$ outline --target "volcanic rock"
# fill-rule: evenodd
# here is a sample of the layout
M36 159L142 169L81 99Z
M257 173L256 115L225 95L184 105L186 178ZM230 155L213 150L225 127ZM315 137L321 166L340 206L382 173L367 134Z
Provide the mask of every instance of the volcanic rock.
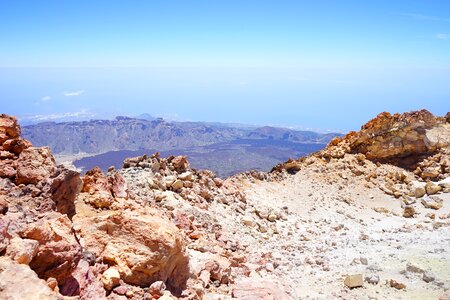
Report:
M81 249L72 231L72 225L67 216L56 213L52 213L46 218L30 225L28 229L23 233L23 237L29 239L37 241L39 244L36 254L30 263L30 267L37 273L40 278L46 279L53 276L61 285L76 267L81 256Z
M43 299L56 300L62 300L63 298L49 288L45 281L38 278L35 272L26 265L16 263L7 257L0 257L0 298L7 300L20 299L39 300Z
M40 181L51 176L56 169L56 165L55 160L48 147L44 147L40 148L31 147L22 151L17 162L17 167L16 184L36 184Z
M94 253L98 261L106 262L112 266L116 266L122 279L127 283L142 286L147 286L156 281L165 281L169 287L182 287L187 279L187 258L185 252L185 243L179 230L171 223L166 220L156 216L138 214L126 211L103 213L93 217L74 216L74 228L84 250Z

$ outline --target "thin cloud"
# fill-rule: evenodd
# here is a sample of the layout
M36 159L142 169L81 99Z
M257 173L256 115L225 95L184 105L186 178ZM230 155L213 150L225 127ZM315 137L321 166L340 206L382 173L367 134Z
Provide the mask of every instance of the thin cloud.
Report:
M40 115L30 115L21 117L21 121L22 120L35 123L37 122L56 121L74 120L77 119L83 119L95 117L97 115L87 110L89 109L81 109L83 110L72 112L59 113Z
M450 34L443 33L439 33L440 34L436 34L435 38L436 36L437 39L444 40L450 39Z
M52 99L51 96L43 96L41 99L42 102L46 102L51 100Z
M69 97L78 96L82 95L85 91L83 90L79 90L77 91L65 91L63 94L64 96Z
M421 14L411 13L406 13L402 15L404 15L413 18L417 20L432 21L446 22L450 22L450 20L449 18L445 18L434 16Z

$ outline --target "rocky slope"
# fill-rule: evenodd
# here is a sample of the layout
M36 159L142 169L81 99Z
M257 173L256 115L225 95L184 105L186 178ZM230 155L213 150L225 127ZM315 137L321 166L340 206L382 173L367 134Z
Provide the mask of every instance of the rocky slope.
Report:
M271 173L249 172L222 180L209 171L192 169L184 156L161 157L157 154L126 159L122 169L111 168L106 174L96 167L81 178L78 173L55 165L53 157L47 148L35 148L20 136L20 130L15 119L4 115L0 116L0 142L2 146L0 172L0 298L9 299L283 299L447 299L450 286L450 182L449 175L450 117L438 118L425 111L399 115L381 114L356 132L331 142L327 148L307 157L277 165Z

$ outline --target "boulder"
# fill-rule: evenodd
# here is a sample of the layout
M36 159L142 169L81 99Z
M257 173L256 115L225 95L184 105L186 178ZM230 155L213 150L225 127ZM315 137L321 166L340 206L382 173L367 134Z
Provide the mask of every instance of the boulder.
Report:
M168 162L171 162L174 168L178 173L182 173L186 171L189 167L189 163L186 156L176 156L170 161L170 157Z
M40 148L31 147L24 150L20 155L17 161L17 165L16 184L36 184L42 180L51 176L56 170L56 165L55 160L48 147L44 147Z
M22 235L23 238L37 241L39 244L36 254L31 261L29 265L36 272L40 278L47 279L51 277L55 278L62 285L77 265L81 255L81 249L72 231L72 225L69 219L66 215L62 215L58 213L49 213L46 218L34 223L30 224L28 228Z
M11 300L17 299L38 300L44 299L53 300L62 300L63 298L49 288L46 282L38 277L34 271L29 268L29 266L23 264L19 264L7 257L0 257L0 299Z
M38 241L29 239L22 239L19 237L13 237L9 242L5 255L9 257L19 264L29 264L33 258L36 254L38 249L39 243Z
M54 203L54 209L62 214L67 214L70 219L75 213L75 207L74 203L77 196L80 190L82 183L79 173L75 171L67 169L59 165L56 170L48 180L42 189L44 196L52 199Z
M185 252L185 244L182 234L175 225L166 220L156 216L139 214L126 211L120 212L110 212L91 217L86 217L75 215L74 220L74 227L83 249L96 255L97 260L107 263L111 266L117 267L121 278L127 283L142 286L147 286L156 281L165 281L170 288L181 289L185 284L187 273L187 258Z

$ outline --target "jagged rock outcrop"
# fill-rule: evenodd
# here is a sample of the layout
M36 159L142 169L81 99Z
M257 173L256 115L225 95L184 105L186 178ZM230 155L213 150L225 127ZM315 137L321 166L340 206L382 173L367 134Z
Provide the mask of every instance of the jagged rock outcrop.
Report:
M74 213L74 204L81 182L79 174L56 165L54 158L48 148L38 148L32 147L31 143L20 137L20 128L15 118L0 114L0 137L2 158L0 168L0 203L2 207L0 218L0 253L18 263L29 266L34 276L55 281L56 285L63 284L71 275L81 257L81 248L73 233L70 218ZM36 299L44 296L39 296L41 292L47 294L47 289L37 288L38 284L33 285L35 280L28 275L24 273L24 278L29 278L32 288L36 287ZM11 297L6 289L0 292L1 297ZM58 298L57 293L48 293L48 298ZM22 268L14 267L19 273L24 272ZM27 298L25 290L23 296ZM22 278L18 275L17 280Z
M422 110L414 112L392 115L386 112L382 113L361 127L361 130L357 132L351 132L342 138L337 138L330 143L331 146L324 150L321 154L325 156L329 155L334 157L338 148L342 149L344 153L360 153L365 155L367 159L375 161L388 162L404 166L414 164L428 155L434 153L440 149L450 146L450 125L445 118L436 117L427 110Z
M328 160L335 158L340 160L347 154L360 155L362 160L366 159L375 162L387 163L413 170L419 167L416 173L424 179L436 179L449 172L449 165L448 156L450 145L450 124L447 117L436 117L427 110L423 110L408 113L391 115L385 111L361 127L359 132L351 132L344 137L333 139L325 149L311 155ZM305 157L298 160L290 160L275 167L272 171L277 172L284 170L295 173L302 168Z

